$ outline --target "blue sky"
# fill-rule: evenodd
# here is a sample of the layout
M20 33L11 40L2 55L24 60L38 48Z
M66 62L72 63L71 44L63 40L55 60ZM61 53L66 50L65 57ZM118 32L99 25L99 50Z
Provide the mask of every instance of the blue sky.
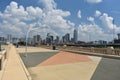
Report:
M66 10L70 11L72 15L70 16L72 17L68 18L76 22L77 24L82 21L84 22L85 21L86 23L86 17L90 16L94 16L93 15L97 9L98 10L101 11L103 13L107 13L111 16L114 17L114 18L116 22L116 24L120 25L119 21L120 22L119 14L120 16L120 7L119 9L120 5L119 7L120 0L104 0L104 1L100 3L95 3L97 4L93 3L88 3L84 0L75 0L77 1L71 0L56 0L56 1L58 4L58 8L65 10ZM81 9L83 18L80 20L77 18L76 14L79 9L80 11Z
M13 34L13 36L24 36L29 27L32 27L36 25L43 26L47 25L49 29L50 30L43 29L41 28L37 31L36 32L42 34L40 33L44 33L41 31L49 31L53 34L62 36L63 35L66 33L70 33L72 38L72 36L74 28L77 28L79 33L79 40L84 40L89 42L88 37L91 37L91 40L104 40L111 41L113 38L113 28L114 30L114 34L116 39L117 38L116 34L119 33L120 29L120 10L119 6L120 0L1 0L0 3L0 27L0 35L6 36L8 34ZM14 6L18 6L15 8L14 10ZM20 33L18 34L14 34L18 32ZM113 21L114 19L114 23L113 25ZM9 8L6 7L9 6ZM19 7L22 6L22 8ZM35 31L34 34L36 34Z
M116 24L119 25L120 25L119 21L120 22L119 14L120 16L120 10L119 6L120 0L104 0L104 1L100 3L95 3L97 4L93 3L88 3L84 0L75 0L77 1L71 0L55 0L55 1L57 4L57 8L64 10L70 11L72 15L67 19L71 19L69 20L73 21L77 24L78 24L83 21L83 22L86 21L85 18L94 14L96 10L101 10L99 11L107 13L111 16L114 17L115 21ZM20 5L23 5L24 7L33 6L35 7L38 6L42 8L41 4L42 5L43 4L37 3L40 1L36 0L1 0L0 3L0 11L3 12L5 10L6 6L10 4L11 1L15 1L16 2ZM80 11L81 9L83 17L82 20L79 20L76 15L79 9Z

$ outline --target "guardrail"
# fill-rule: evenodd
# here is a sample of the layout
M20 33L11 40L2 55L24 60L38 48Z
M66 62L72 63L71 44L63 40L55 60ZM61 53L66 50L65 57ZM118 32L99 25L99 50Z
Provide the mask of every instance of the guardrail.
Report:
M2 50L1 52L0 50L0 70L2 70L4 63L7 58L7 54L6 50Z

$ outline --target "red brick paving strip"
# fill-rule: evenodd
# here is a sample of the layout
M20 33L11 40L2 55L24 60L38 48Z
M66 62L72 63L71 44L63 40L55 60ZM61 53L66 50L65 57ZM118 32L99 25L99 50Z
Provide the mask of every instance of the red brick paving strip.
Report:
M61 52L57 54L48 59L37 66L43 66L52 65L63 64L74 63L81 62L85 62L92 61L89 57L85 55L72 53L68 52Z

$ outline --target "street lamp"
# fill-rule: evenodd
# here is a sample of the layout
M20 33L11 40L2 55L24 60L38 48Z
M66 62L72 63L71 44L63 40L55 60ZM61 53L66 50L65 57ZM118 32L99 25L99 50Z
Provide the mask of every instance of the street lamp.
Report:
M30 27L27 32L26 35L26 45L25 50L26 54L25 57L27 57L27 45L28 47L27 42L28 40L27 39L29 34L32 30L36 30L36 29L40 28L40 27L32 29L32 27Z
M27 47L28 47L27 43L28 39L27 41L29 33L32 31L38 30L40 28L50 28L46 26L42 26L44 27L39 27L35 28L31 27L29 28L26 34L26 42L25 53L26 53L25 57L27 57Z

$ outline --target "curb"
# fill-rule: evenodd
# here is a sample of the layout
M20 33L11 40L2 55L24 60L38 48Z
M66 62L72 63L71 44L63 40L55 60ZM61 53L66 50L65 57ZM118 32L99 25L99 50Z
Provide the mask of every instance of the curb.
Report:
M32 78L30 74L24 64L17 50L16 50L18 57L22 66L24 71L25 71L26 77L27 75L28 80L32 80Z

